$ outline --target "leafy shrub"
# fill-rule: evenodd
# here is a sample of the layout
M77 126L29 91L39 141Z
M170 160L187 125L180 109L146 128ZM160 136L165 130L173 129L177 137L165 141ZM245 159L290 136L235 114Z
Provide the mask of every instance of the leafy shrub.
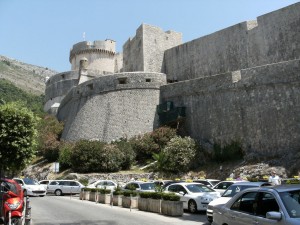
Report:
M123 191L122 190L118 190L116 188L113 192L113 195L123 195Z
M156 144L151 135L151 133L147 133L142 136L137 136L130 139L129 141L131 144L136 154L136 160L139 162L144 162L147 160L152 158L153 153L158 153L160 149L158 144Z
M176 137L176 129L168 127L161 127L159 128L154 130L151 135L155 143L158 144L159 148L162 149L163 149L172 138Z
M196 144L194 140L189 137L183 137L185 138L178 137L174 137L176 138L171 139L163 150L164 155L165 159L165 164L163 168L167 171L174 172L184 172L189 170L191 165L191 163L194 159L196 154Z
M162 193L162 199L168 201L178 201L180 200L180 196L176 195L174 194L176 193Z
M129 196L136 197L138 195L136 191L128 190L127 190L123 192L123 195L127 197L131 197Z
M140 192L139 195L141 198L151 198L151 193L149 192Z
M38 143L39 155L43 156L45 158L49 161L52 162L56 161L59 157L59 152L60 140L59 142L62 133L63 127L63 123L58 122L58 120L53 116L47 115L41 120L40 121L38 128L38 135L39 133Z
M66 142L61 142L60 146L59 147L59 155L58 160L62 168L70 168L71 166L71 157L73 149L75 145L74 143Z
M80 178L79 181L80 183L86 186L87 186L89 182L87 178Z
M83 191L91 191L92 189L93 188L89 188L86 187L81 189Z
M111 192L111 190L109 189L99 189L99 192L102 194L110 194Z
M122 139L118 140L118 141L111 143L116 145L120 151L121 152L123 153L123 157L121 165L121 169L125 170L130 169L130 168L135 161L136 155L136 154L132 147L131 143L129 142L125 139Z
M119 170L121 166L123 154L116 145L112 144L106 144L102 142L96 141L92 141L82 140L76 143L70 158L72 167L71 168L76 172L114 172Z

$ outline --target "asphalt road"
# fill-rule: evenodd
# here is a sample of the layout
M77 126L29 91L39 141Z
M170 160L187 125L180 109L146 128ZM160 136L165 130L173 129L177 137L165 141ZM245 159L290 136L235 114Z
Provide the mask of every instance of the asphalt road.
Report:
M146 212L135 209L129 210L131 209L101 204L88 201L81 201L78 197L62 196L47 196L43 197L30 197L31 213L31 225L158 225L169 224L192 225L209 225L206 219L205 213L190 214L186 213L181 217L170 217L154 213Z

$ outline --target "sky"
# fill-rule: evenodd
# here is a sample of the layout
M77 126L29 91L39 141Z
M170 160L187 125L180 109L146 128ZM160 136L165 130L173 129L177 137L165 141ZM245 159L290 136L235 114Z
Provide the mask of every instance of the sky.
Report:
M295 3L300 1L292 0L0 0L0 55L15 59L26 63L49 68L59 72L69 71L71 67L69 60L69 52L73 45L84 40L88 41L112 39L116 42L116 51L121 53L124 44L130 37L134 37L137 29L143 23L160 27L165 31L171 30L183 33L183 42L191 41L244 21L254 20L259 16Z

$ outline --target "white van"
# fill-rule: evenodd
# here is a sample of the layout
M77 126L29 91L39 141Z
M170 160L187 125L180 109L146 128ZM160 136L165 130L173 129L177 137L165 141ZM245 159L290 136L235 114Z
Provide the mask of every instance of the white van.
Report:
M60 196L66 194L76 194L80 193L81 189L85 186L78 181L72 180L52 180L48 185L47 189L47 193L52 193L56 195L56 196Z

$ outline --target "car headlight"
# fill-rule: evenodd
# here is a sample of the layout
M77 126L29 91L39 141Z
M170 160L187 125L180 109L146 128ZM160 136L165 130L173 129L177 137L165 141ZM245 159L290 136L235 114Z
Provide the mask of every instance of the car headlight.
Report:
M5 203L11 210L15 210L16 209L20 206L21 202L18 202L10 204L11 203L6 202Z

